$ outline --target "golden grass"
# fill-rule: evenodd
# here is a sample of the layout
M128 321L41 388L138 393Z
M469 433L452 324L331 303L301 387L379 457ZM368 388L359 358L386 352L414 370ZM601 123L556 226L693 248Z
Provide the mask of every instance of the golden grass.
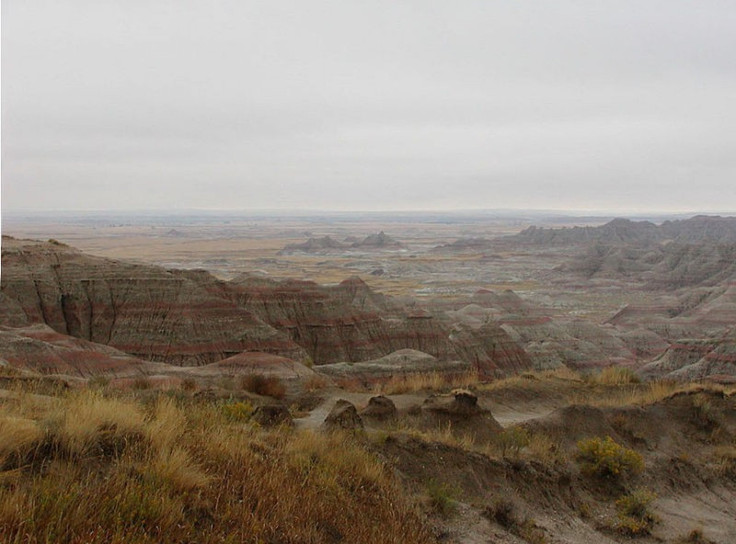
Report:
M376 384L372 390L377 394L385 394L385 395L406 393L422 391L437 391L446 389L465 388L476 386L481 382L477 371L469 371L450 375L436 372L415 373L400 375L396 375L386 382Z
M396 432L422 441L428 443L437 443L461 449L467 451L483 451L484 446L477 444L474 435L466 433L458 433L454 431L451 422L447 424L436 428L422 430L406 425L402 425L397 428Z
M85 455L97 448L111 447L115 449L123 446L125 441L144 432L145 415L138 405L131 401L105 398L98 392L85 392L73 396L68 400L65 412L58 429L57 434L60 445L73 455ZM57 424L52 418L50 425Z
M63 396L36 420L18 417L7 404L0 404L0 443L6 452L24 451L28 462L0 474L0 542L140 543L301 542L345 541L357 544L379 542L419 544L434 541L415 503L403 492L394 474L354 436L332 432L330 436L284 429L265 430L246 422L233 422L223 414L218 404L184 398L185 407L164 396L148 406L132 399L103 397L99 392L83 391ZM47 447L35 447L41 440Z
M23 418L8 416L0 416L0 469L4 466L6 462L13 458L20 459L25 458L30 452L35 447L40 443L43 438L44 434L42 430L35 421Z
M619 407L633 405L647 405L661 401L674 394L684 392L691 392L703 390L724 391L724 387L713 384L683 383L666 380L661 380L640 384L621 385L607 386L592 386L581 391L577 391L570 396L570 403L575 404L586 404L598 407Z
M178 408L173 400L162 397L156 403L153 416L148 422L146 426L146 434L151 443L156 447L162 449L170 449L184 432L186 428L186 418L183 412Z
M578 372L565 366L562 366L555 369L540 371L528 371L521 374L480 384L477 388L482 391L490 391L517 387L528 388L531 383L540 382L548 382L554 380L559 380L575 382L582 382L583 378Z
M593 382L606 385L623 385L640 383L640 379L632 369L625 367L611 366L603 369L597 374L593 376Z
M190 491L194 489L205 487L211 479L192 459L190 455L186 450L179 448L166 448L158 451L149 465L149 475L154 481L170 485L178 491Z

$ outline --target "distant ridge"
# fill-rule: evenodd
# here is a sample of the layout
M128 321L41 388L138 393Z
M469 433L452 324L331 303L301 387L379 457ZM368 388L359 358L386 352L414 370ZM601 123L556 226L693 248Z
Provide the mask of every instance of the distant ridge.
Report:
M685 220L666 221L659 226L649 221L634 221L623 218L617 218L603 225L595 227L543 228L532 226L515 235L506 237L505 240L534 245L571 245L594 242L613 244L643 244L667 242L686 243L699 243L706 241L727 244L736 243L736 217L728 217L699 215Z

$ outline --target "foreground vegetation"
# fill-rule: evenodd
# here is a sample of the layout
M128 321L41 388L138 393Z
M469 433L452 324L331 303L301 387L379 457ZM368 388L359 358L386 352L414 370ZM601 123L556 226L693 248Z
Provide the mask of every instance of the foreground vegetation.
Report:
M24 393L0 406L0 541L9 543L32 542L284 542L428 542L432 540L412 502L403 495L390 471L348 434L319 435L282 428L268 431L225 415L220 406L160 396L148 401L107 397L98 392L81 391L41 402Z
M70 542L75 543L232 542L292 543L431 542L457 525L457 543L474 513L488 524L514 540L541 543L556 535L555 521L564 518L579 531L571 541L585 541L602 533L619 538L660 538L668 523L657 503L701 481L718 481L730 489L736 477L736 430L733 411L734 387L666 382L638 383L626 371L585 376L563 368L483 384L471 376L456 381L416 376L383 386L411 392L446 393L459 382L475 391L481 402L510 404L533 411L529 418L484 432L485 419L423 419L419 406L406 408L394 418L353 433L298 430L288 425L266 428L254 422L256 406L266 397L235 392L233 398L199 395L196 384L183 384L179 390L166 392L133 386L122 392L102 383L77 391L35 386L30 390L0 391L0 543ZM276 400L286 392L279 381L258 379L239 384ZM699 527L693 523L684 528L695 535ZM283 407L296 399L287 396L281 400ZM545 410L534 412L535 402Z

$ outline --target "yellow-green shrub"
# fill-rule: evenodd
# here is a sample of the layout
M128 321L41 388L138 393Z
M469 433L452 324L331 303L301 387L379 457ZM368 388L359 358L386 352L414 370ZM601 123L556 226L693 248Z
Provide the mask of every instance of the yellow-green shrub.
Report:
M582 472L588 475L612 479L617 479L635 475L641 472L645 466L642 456L635 451L617 444L610 436L603 439L599 437L584 439L578 442L577 460L580 464Z
M617 527L620 531L630 535L639 535L648 534L653 526L658 520L656 516L649 509L650 505L656 498L656 494L646 489L639 489L631 493L623 496L616 501L616 508L619 520Z

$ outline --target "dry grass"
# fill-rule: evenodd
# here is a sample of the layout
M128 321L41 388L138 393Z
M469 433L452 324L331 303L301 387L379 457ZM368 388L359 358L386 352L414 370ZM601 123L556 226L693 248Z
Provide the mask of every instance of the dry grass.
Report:
M465 388L476 386L481 382L477 371L471 371L450 375L436 372L416 373L393 376L389 381L374 385L373 391L377 394L391 395L422 391L438 391L446 389Z
M715 385L705 385L690 383L683 383L666 380L662 380L641 384L602 386L592 386L582 391L577 391L569 397L572 404L586 404L599 407L618 407L630 405L644 405L656 403L676 393L701 390L706 389L723 391L722 387Z
M146 405L130 399L104 397L98 392L86 391L67 395L51 405L35 420L17 416L18 407L0 404L0 442L4 456L22 452L25 463L0 470L0 542L141 543L290 542L421 543L434 541L412 501L404 494L394 474L354 437L337 433L327 436L284 429L264 430L245 422L231 422L217 405L182 397L178 403L165 397Z
M40 444L44 435L43 431L35 421L28 419L16 417L0 416L0 456L0 468L4 468L8 464L16 464L21 460L26 458L34 448Z
M286 394L286 388L281 379L276 376L267 376L260 374L249 374L242 377L240 382L242 389L259 395L272 397L278 399L283 399Z
M155 406L153 416L148 422L146 426L146 433L149 440L156 448L165 449L170 449L185 431L186 427L186 418L183 412L178 408L173 400L168 398L162 397L157 402Z
M314 375L304 381L303 386L304 391L309 392L314 392L322 390L328 388L330 385L330 380L323 376L318 375Z
M555 380L560 380L566 382L575 382L582 383L584 378L576 371L565 366L562 366L552 370L538 371L531 371L486 383L480 384L478 388L484 391L491 391L519 387L527 388L531 382L547 382Z
M98 392L89 393L85 392L70 397L65 407L65 412L59 421L53 415L47 422L62 447L73 455L84 455L96 450L118 449L123 447L127 441L142 434L144 429L145 417L140 407L132 401L105 398Z
M188 491L206 487L211 480L192 459L190 455L186 450L178 448L158 450L149 465L149 476L153 481L171 486L178 491Z
M593 380L595 383L607 385L623 385L640 383L640 379L632 369L626 367L613 366L609 367L606 367L597 374L593 376Z

